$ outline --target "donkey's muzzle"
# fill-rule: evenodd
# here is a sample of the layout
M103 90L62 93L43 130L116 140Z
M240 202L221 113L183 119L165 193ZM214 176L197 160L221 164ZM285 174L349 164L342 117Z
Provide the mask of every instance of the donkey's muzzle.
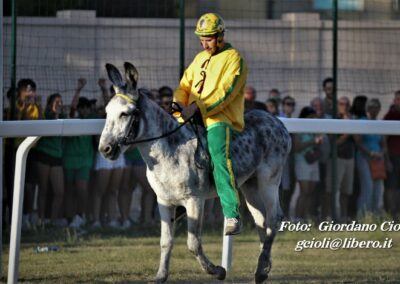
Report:
M119 147L117 146L113 147L109 144L103 146L99 146L99 150L101 154L102 153L104 157L108 159L113 160L117 159L119 151Z

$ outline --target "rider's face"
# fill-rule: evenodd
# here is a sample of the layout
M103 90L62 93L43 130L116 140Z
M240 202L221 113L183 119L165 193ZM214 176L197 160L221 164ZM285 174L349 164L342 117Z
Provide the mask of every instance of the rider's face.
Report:
M217 38L216 36L206 37L201 36L200 38L200 42L202 46L208 53L212 55L213 54L217 51Z

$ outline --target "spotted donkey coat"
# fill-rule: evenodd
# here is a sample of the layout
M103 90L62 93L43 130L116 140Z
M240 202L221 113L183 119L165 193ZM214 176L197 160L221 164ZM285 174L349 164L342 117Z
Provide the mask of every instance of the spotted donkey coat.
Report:
M194 254L204 270L222 281L225 277L225 269L212 263L203 252L201 241L202 220L205 200L217 196L210 177L211 170L209 166L203 168L196 166L195 156L197 139L190 127L184 126L172 135L158 140L136 144L147 166L147 176L150 184L156 193L161 217L161 253L159 269L156 276L156 282L166 282L168 275L169 263L173 242L173 220L176 206L184 206L187 212L188 228L188 248ZM232 156L237 182L245 198L248 207L255 221L261 242L261 250L255 275L255 282L260 283L266 280L271 267L271 247L275 236L277 224L280 220L280 210L278 189L284 165L291 147L290 136L281 121L266 112L254 110L245 115L245 129L232 140ZM111 64L106 65L109 76L118 95L113 97L106 108L107 116L106 123L100 139L99 150L106 158L115 159L130 146L120 145L129 124L129 116L138 115L139 119L135 140L140 140L159 136L176 128L179 124L155 103L147 97L144 91L138 91L136 87L138 73L132 64L125 63L126 85L117 69Z

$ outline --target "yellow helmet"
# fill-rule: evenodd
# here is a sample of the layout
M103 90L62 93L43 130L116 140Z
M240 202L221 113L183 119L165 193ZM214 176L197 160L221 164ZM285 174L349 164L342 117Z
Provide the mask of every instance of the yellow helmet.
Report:
M217 34L222 34L225 30L225 25L224 21L221 16L215 13L208 13L201 16L197 23L195 32L194 33L198 36L209 36Z

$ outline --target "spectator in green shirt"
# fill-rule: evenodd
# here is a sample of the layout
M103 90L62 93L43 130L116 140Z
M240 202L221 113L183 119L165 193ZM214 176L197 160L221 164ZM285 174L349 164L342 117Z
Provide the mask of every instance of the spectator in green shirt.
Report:
M53 198L51 202L51 209L50 214L52 225L57 226L61 226L66 225L66 221L60 218L63 216L61 211L63 202L64 190L64 174L62 165L63 147L62 137L42 137L39 141L36 147L38 180L39 185L38 204L38 213L40 220L43 224L45 217L47 202L47 193L50 185L53 194ZM45 119L54 119L65 118L65 116L62 112L62 98L60 94L56 93L48 96L44 116Z
M69 227L78 228L85 224L85 214L87 209L88 184L90 177L90 173L93 163L94 150L93 147L93 136L84 135L84 136L69 137L65 138L64 144L64 156L63 161L66 184L66 216L71 222ZM80 97L80 92L86 83L86 79L79 79L75 95L72 101L70 114L72 118L76 109L79 119L84 119L91 118L91 105L89 99L85 97Z

